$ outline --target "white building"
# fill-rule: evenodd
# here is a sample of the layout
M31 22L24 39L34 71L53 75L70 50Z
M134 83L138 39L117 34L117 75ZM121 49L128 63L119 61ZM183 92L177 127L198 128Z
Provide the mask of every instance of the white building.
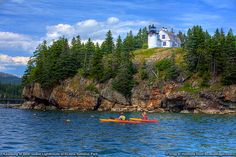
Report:
M166 29L168 28L161 28L157 33L156 27L154 25L150 25L152 26L149 26L148 39L148 48L165 47L179 47L181 46L181 42L179 38L175 35L173 31L170 32Z

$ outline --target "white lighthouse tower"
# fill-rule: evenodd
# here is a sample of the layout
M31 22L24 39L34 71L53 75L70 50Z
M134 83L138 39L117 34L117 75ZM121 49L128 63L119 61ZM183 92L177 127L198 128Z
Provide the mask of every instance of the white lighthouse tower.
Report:
M153 48L158 47L158 34L156 30L156 27L153 25L149 25L148 40L148 48Z

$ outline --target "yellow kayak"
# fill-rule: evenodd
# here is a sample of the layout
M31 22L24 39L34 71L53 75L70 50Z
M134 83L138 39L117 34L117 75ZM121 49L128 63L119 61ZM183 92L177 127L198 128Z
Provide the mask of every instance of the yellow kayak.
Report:
M131 121L146 122L155 123L159 121L156 119L148 119L144 120L146 119L136 118L130 118Z
M128 120L124 120L114 119L100 119L101 122L109 122L122 123L135 124L141 123L142 122Z
M117 119L100 119L101 122L117 122L119 120Z

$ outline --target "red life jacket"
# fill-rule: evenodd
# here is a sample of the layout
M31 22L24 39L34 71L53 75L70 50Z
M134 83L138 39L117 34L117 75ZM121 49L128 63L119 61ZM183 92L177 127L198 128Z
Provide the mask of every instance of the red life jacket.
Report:
M148 118L147 114L146 116L145 114L143 117L144 120L147 120Z

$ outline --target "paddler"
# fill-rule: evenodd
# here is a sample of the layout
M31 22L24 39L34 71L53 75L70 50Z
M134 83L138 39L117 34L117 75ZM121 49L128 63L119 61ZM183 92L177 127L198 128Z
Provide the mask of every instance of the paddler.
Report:
M148 117L146 112L145 111L141 114L142 118L142 119L147 120L148 120Z
M125 120L127 118L125 117L123 112L122 111L120 117L119 115L119 120Z

